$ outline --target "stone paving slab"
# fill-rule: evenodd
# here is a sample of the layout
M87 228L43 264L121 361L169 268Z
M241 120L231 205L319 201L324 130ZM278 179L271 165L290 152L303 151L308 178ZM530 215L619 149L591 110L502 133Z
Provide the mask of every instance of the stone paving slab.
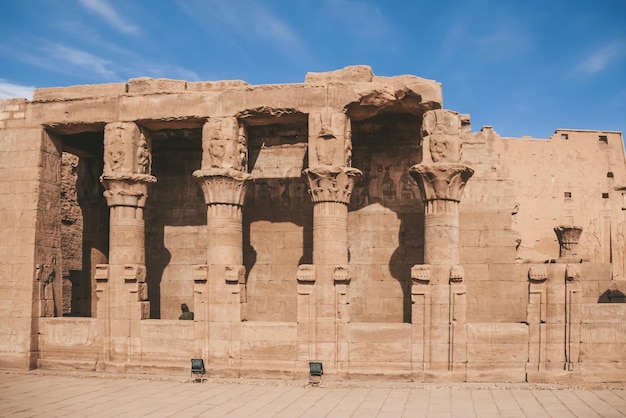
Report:
M270 380L213 379L200 383L192 383L184 376L136 376L62 372L48 372L36 370L31 372L0 372L0 417L187 417L426 417L430 418L445 417L534 417L626 417L626 389L621 385L596 385L592 387L566 387L554 385L496 384L466 384L430 385L418 383L340 382L325 383L320 387L311 387L302 382Z

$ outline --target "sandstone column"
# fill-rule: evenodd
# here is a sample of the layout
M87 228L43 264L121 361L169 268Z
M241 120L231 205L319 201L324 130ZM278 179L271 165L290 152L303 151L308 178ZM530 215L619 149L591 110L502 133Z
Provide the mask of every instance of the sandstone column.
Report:
M95 274L98 285L98 291L106 293L101 299L108 301L108 306L98 306L98 318L103 319L106 330L104 334L105 343L108 347L103 354L105 360L118 365L131 362L140 354L140 345L137 321L149 318L149 307L145 263L145 233L143 213L148 195L148 187L157 181L151 174L151 142L148 132L131 122L108 123L105 128L104 145L104 170L100 179L105 189L104 195L110 210L109 263L106 276Z
M301 266L301 271L312 272L314 277L306 274L299 275L298 324L309 324L313 329L298 327L298 341L300 349L298 357L302 362L310 360L323 361L326 370L336 370L339 363L347 362L347 333L348 312L347 308L348 292L351 275L348 263L348 227L347 223L348 207L355 181L362 174L359 170L351 167L351 135L350 122L344 113L327 111L313 112L309 115L309 168L303 172L308 182L313 205L313 258L314 268L308 269ZM306 287L305 283L314 284L313 288Z
M202 344L198 347L199 355L213 363L213 367L222 366L226 370L233 370L238 367L240 356L236 349L241 338L241 321L245 319L246 290L245 285L245 269L243 262L242 209L250 176L247 172L247 143L245 127L234 117L210 118L204 125L202 135L203 153L201 170L197 170L193 174L202 189L207 207L207 226L208 240L206 256L206 266L198 266L194 277L195 285L194 309L198 314L195 320L200 322L198 330L198 337ZM223 339L209 339L209 333L213 331Z
M430 324L424 323L414 324L414 338L427 337L424 332L419 331L423 328L430 328L430 341L425 342L416 340L412 343L431 351L422 355L425 378L437 378L427 374L445 371L451 372L457 370L462 373L466 362L465 341L465 313L466 309L464 275L463 270L459 264L459 217L458 206L466 183L474 172L468 165L461 163L461 119L457 113L447 110L434 110L425 113L422 128L424 147L430 151L425 153L424 162L410 168L409 173L418 183L425 209L424 250L424 264L429 267L427 280L423 269L413 268L413 302L429 300L430 308L414 303L414 309L423 310L430 310ZM417 312L412 315L414 319L423 321L427 316ZM414 369L420 370L420 365L414 364ZM420 351L414 347L414 353Z

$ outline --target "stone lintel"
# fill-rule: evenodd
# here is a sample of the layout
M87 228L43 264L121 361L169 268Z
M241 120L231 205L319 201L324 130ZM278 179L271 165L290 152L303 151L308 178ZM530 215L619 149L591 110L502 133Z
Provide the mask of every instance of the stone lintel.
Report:
M443 200L459 202L466 183L473 174L474 170L466 164L458 163L433 163L429 164L419 164L412 166L409 170L410 175L417 181L419 187L425 204L432 201Z
M206 205L219 204L226 204L230 205L243 206L250 174L230 168L211 168L213 169L197 170L192 174L202 189Z
M322 165L304 170L303 173L307 178L309 185L311 197L314 203L329 202L343 203L347 205L350 203L350 199L355 182L363 174L360 170L350 167L343 167Z

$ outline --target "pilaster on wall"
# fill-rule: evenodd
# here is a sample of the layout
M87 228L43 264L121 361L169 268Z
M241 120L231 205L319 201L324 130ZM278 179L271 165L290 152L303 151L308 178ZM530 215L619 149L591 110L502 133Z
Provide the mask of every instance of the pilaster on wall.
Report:
M528 382L577 381L580 377L579 362L582 315L582 292L580 283L581 275L580 261L576 262L577 258L575 251L581 231L577 226L571 235L569 228L554 228L562 247L561 256L556 263L531 266L529 270L529 292L527 321L529 328L529 359L526 372ZM559 262L570 259L573 263ZM571 239L561 239L565 236Z

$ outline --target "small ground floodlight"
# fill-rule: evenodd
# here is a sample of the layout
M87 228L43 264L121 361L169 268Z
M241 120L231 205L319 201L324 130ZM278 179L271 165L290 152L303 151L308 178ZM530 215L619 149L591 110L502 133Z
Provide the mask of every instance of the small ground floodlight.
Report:
M311 361L309 364L310 373L309 376L309 384L313 384L317 385L321 384L321 381L323 373L323 366L321 362L317 362Z
M191 359L191 380L195 382L202 382L205 377L206 373L206 369L205 368L203 359Z

